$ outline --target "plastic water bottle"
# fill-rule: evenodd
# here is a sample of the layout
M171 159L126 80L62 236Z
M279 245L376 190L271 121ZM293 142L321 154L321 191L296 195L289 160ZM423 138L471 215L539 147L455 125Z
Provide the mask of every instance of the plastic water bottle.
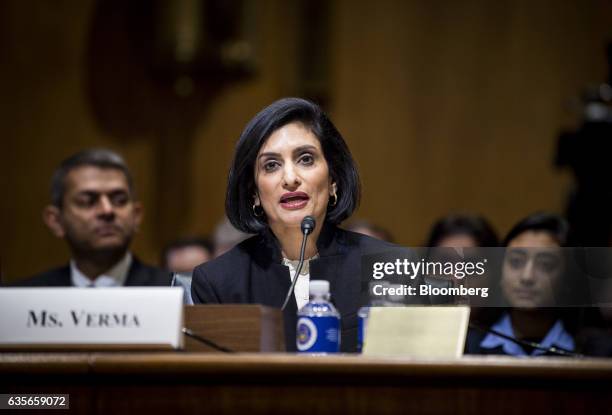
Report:
M301 308L298 312L297 331L296 329L297 337L296 341L298 353L314 353L319 354L332 353L336 353L340 351L340 316L337 310L329 301L330 297L329 290L329 282L324 280L312 280L309 285L310 299L308 303Z
M363 352L363 346L366 334L370 308L369 306L363 306L358 311L358 338L357 349L359 353Z

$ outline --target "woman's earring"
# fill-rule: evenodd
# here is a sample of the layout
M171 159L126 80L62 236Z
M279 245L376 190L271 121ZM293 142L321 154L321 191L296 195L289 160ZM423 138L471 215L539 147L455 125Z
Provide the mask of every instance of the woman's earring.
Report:
M254 216L257 217L262 217L264 213L263 208L259 205L253 204L252 208Z
M336 192L334 192L334 194L332 196L334 200L333 199L333 203L329 204L333 207L334 206L336 206L338 199Z

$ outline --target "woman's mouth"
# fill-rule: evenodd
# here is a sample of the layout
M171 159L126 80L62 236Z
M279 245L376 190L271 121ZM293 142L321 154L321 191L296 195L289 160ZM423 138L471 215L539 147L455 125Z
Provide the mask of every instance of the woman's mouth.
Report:
M282 195L279 202L282 208L289 210L296 210L301 209L306 206L309 200L309 196L303 192L289 192Z
M518 298L522 300L534 300L538 295L537 291L530 289L515 289L514 291L514 295Z

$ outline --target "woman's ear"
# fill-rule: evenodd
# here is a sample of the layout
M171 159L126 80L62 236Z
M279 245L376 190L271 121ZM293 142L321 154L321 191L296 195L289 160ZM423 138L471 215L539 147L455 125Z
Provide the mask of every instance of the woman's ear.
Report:
M337 185L335 181L332 181L330 185L330 196L335 195L337 192Z
M254 204L256 206L260 206L261 204L260 199L257 193L256 192L253 196Z

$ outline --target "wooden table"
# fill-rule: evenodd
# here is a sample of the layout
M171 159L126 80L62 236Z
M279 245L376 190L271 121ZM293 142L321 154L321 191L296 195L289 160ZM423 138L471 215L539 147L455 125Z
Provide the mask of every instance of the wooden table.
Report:
M80 413L103 414L224 414L228 413L263 414L283 413L316 415L331 413L389 414L396 413L516 414L537 413L605 414L612 412L612 360L548 358L465 357L457 360L433 361L398 358L368 358L361 356L326 356L316 357L285 354L202 354L178 353L77 353L70 354L14 353L0 354L0 393L70 393L71 411Z

